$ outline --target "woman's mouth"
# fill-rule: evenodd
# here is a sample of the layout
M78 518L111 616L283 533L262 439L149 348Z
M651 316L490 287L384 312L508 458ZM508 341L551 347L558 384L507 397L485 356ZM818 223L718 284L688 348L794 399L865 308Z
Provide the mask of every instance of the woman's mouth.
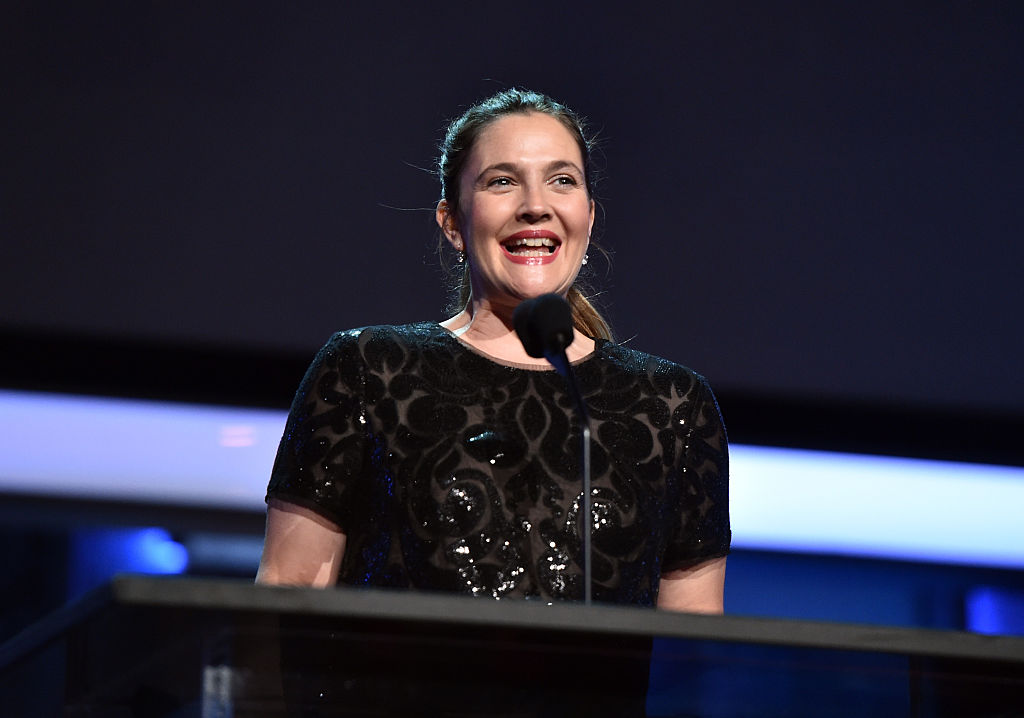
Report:
M500 246L507 258L516 263L533 264L545 264L554 260L561 245L560 239L547 232L526 232L511 236L502 242Z
M519 238L508 240L502 245L508 253L518 256L527 257L543 257L552 254L556 251L558 245L553 239L545 237L539 237L537 238Z

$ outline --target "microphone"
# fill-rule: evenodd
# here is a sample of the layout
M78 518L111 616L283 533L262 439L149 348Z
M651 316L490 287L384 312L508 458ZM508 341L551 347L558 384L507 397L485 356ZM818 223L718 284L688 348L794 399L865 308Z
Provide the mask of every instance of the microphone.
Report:
M581 528L584 595L584 605L590 605L592 597L591 566L592 543L591 474L591 432L588 412L565 350L573 341L573 324L570 307L564 298L557 294L549 293L521 302L516 308L513 315L514 328L527 354L535 358L546 358L566 380L568 392L579 417L582 429L581 444L582 472Z
M569 305L560 295L549 293L522 302L516 307L513 317L514 328L527 354L535 358L546 358L554 364L554 358L564 358L566 349L573 340L573 325Z

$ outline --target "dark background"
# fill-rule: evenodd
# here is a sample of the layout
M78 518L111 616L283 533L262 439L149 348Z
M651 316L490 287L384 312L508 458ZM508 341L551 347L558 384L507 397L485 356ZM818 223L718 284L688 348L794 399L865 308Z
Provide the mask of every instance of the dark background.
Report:
M1024 165L1024 4L1016 2L892 3L749 2L612 3L275 3L255 2L5 2L0 22L0 386L284 407L314 351L334 330L373 323L442 319L444 303L432 208L439 194L431 169L445 122L473 101L513 84L547 92L588 116L602 141L601 239L615 255L611 270L595 261L600 299L621 339L704 372L716 388L733 441L1024 464L1024 339L1020 330ZM1020 573L738 551L730 559L730 612L964 628L964 602L977 585L1024 590ZM0 528L5 566L0 639L77 593L74 563L98 525L164 525L184 541L196 529L258 534L261 517L183 516L165 508L3 499ZM204 566L193 562L188 572L251 576L252 566Z
M431 208L439 192L430 170L444 122L472 101L511 84L546 91L589 116L603 143L603 241L615 253L611 276L596 268L604 304L620 339L701 370L722 393L1021 416L1024 399L1018 368L1024 354L1020 325L1024 168L1024 7L1017 3L680 3L612 10L566 3L469 4L63 3L9 3L4 28L3 184L0 211L0 329L7 337L152 342L252 359L309 356L336 328L445 317Z

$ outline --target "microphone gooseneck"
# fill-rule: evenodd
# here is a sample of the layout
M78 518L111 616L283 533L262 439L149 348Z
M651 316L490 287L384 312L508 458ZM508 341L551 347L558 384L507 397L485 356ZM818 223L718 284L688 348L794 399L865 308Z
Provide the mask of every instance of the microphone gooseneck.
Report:
M582 427L582 488L581 517L584 523L582 529L584 602L587 606L591 603L591 552L593 520L591 506L591 433L588 413L565 350L573 341L573 323L569 306L564 298L556 294L545 294L518 304L513 316L514 328L528 355L537 358L546 358L566 380L569 395L580 419Z

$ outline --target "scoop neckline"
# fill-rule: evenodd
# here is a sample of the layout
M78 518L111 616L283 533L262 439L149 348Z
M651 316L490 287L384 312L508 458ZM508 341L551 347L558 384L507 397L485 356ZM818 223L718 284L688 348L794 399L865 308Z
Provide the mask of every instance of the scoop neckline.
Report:
M534 372L554 372L557 370L550 364L531 364L508 361L494 356L470 344L454 334L451 330L437 322L432 324L460 347L494 364L502 367ZM594 349L584 356L570 362L570 366L576 367L593 359L599 352L605 340L600 338L588 337L594 341Z

